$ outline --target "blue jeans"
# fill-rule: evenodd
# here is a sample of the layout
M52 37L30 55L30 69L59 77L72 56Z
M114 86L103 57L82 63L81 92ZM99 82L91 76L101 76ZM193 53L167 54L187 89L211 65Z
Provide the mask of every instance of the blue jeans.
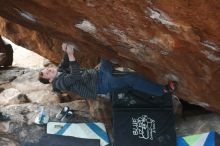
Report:
M99 71L98 72L98 94L105 94L109 92L111 92L118 89L129 87L134 89L135 90L149 94L155 96L161 96L163 95L163 91L164 87L165 86L157 84L150 81L141 76L136 73L130 73L122 75L117 76L113 76L112 73L112 65L110 61L102 59L101 62L101 66Z

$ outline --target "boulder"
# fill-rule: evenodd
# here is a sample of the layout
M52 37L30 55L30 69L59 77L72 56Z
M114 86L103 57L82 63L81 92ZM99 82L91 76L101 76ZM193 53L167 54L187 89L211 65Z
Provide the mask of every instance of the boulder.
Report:
M0 93L1 100L0 101L0 105L6 105L21 104L26 103L30 102L30 101L26 95L21 93L20 91L14 88L9 88L5 90Z
M46 125L38 125L34 123L35 118L39 113L42 106L44 106L45 112L50 117L49 121L58 122L60 120L56 119L56 115L64 106L68 106L72 109L77 110L74 115L69 122L77 123L82 122L92 122L97 121L105 123L106 126L108 130L112 128L108 126L111 121L111 117L110 116L106 115L107 119L100 119L97 116L95 121L90 115L89 107L86 101L84 100L79 100L75 101L66 103L62 103L54 105L50 104L51 105L44 105L36 103L29 103L18 105L13 105L3 106L5 107L0 106L0 112L1 112L5 115L6 115L10 116L11 120L6 122L0 122L0 145L7 146L19 146L26 142L37 142L40 138L42 135L46 134ZM98 114L102 115L104 114L103 109L97 108L95 112ZM100 102L99 105L104 105L102 101L98 101L96 102ZM108 132L111 133L111 131Z
M18 90L14 88L10 88L8 89L7 89L0 93L0 96L2 100L0 100L0 105L16 104L19 104L19 102L18 98L17 98L19 94L20 94L22 93Z
M125 67L129 67L147 76L152 80L165 85L170 79L179 81L179 87L177 96L190 102L220 113L220 93L219 89L220 85L220 48L220 35L219 31L220 23L220 5L219 1L192 0L188 1L175 1L171 0L161 1L146 0L130 1L119 0L115 1L83 0L66 1L54 0L45 0L44 2L35 0L29 1L10 1L0 0L0 15L9 20L1 19L4 22L0 25L3 35L13 40L20 45L23 45L47 58L55 63L59 62L62 55L60 45L62 41L68 41L73 43L78 46L80 51L75 52L80 55L79 59L82 64L88 64L91 66L97 63L97 57L103 57L115 60Z
M12 86L20 91L24 94L26 94L29 101L32 102L40 103L45 104L53 104L58 103L60 102L60 98L53 92L52 93L52 89L51 85L47 84L43 84L38 81L38 78L39 70L25 70L27 71L23 74L19 76L12 82L11 83Z
M45 90L34 91L27 94L28 98L30 101L31 102L35 102L43 104L53 104L58 103L60 102L60 98L54 93L50 90L52 89L45 89L47 90L43 89Z
M8 69L0 70L0 76L1 74L0 79L0 85L11 82L12 81L18 77L16 76L19 76L23 74L25 72L24 69L20 68L6 68Z
M48 84L48 85L40 83L38 80L39 69L18 68L14 67L16 68L10 68L6 70L0 70L0 75L1 73L0 80L0 98L4 100L0 100L0 105L20 104L22 103L33 102L45 104L51 104L60 103L60 97L55 94L52 90L52 86Z

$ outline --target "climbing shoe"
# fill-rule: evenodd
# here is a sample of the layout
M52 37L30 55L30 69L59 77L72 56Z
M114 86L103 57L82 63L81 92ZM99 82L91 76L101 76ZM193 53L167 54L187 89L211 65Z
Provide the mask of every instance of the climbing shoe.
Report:
M167 85L165 85L165 87L163 91L165 94L168 93L173 94L177 89L177 85L179 84L175 81L169 81Z
M70 109L68 106L64 106L66 107L63 107L61 111L56 115L56 118L60 120L67 114Z
M74 114L74 111L72 110L68 110L70 111L67 111L65 115L61 118L61 122L70 122Z

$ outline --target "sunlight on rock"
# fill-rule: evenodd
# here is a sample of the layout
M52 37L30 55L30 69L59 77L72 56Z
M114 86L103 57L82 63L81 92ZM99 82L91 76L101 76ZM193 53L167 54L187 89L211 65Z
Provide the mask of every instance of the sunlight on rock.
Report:
M91 23L91 22L87 20L82 20L84 21L79 22L81 23L75 24L75 28L76 27L84 31L92 34L96 33L96 29L95 25Z
M26 19L32 21L32 22L36 22L36 20L33 16L33 15L28 12L20 12L20 15Z
M8 39L4 37L2 37L4 41L8 44L11 44L14 52L14 55L13 66L21 67L34 68L42 68L45 60L46 60L45 58L37 54L36 53L26 49L27 48L24 48L13 43L13 42Z

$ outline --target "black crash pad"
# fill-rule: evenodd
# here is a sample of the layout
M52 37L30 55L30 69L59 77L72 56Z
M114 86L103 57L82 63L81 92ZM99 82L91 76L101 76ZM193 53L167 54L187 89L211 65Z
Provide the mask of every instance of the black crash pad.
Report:
M100 140L90 139L84 139L78 138L67 136L63 136L47 134L47 135L42 136L38 143L26 143L22 145L25 146L100 146Z
M132 90L119 90L112 93L113 119L113 132L114 146L176 146L176 138L174 117L173 113L172 100L172 96L169 94L159 97L152 96Z

